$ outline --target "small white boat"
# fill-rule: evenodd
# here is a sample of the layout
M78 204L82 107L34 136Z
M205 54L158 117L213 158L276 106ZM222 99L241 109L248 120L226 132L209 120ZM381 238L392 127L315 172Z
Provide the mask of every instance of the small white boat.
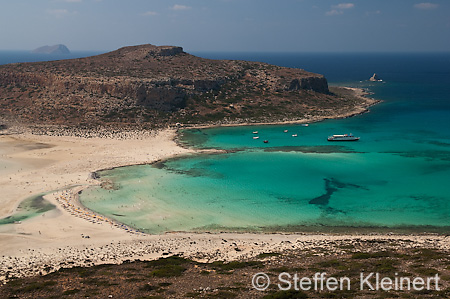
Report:
M298 134L293 134L292 137L298 137Z
M284 133L287 133L288 131L289 130L284 130Z
M307 127L310 125L308 124L302 124L302 126Z
M258 134L258 131L253 131L253 134Z
M253 139L259 139L261 137L257 136L254 136Z

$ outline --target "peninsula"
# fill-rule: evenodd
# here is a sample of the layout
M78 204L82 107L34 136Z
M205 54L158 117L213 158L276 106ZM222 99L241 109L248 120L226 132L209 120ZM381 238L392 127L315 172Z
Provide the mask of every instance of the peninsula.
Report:
M253 123L258 122L268 123L278 121L332 118L362 112L375 101L354 95L345 89L336 88L330 89L324 76L298 69L275 66L264 63L232 60L214 60L197 57L184 52L181 47L168 46L142 45L122 48L115 51L91 57L47 62L19 63L0 66L0 113L5 124L17 123L29 125L61 125L75 127L86 127L111 125L120 127L137 125L152 128L178 123L195 124Z

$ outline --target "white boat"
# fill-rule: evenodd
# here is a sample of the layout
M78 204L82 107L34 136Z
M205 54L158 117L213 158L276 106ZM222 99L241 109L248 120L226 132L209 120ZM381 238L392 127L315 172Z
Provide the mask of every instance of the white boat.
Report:
M298 137L298 134L293 134L292 137Z
M289 130L284 130L284 133L287 133L288 131Z
M253 131L253 134L258 134L258 131Z
M253 139L259 139L261 137L257 136L254 136Z
M352 136L354 135L350 133L351 134L335 135L329 136L327 140L330 141L357 141L361 138L359 137Z
M307 127L310 125L308 124L302 124L302 126Z

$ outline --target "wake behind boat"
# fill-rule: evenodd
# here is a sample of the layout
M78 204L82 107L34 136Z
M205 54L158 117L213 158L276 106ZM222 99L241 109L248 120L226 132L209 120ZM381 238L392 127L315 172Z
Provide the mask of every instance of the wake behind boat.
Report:
M349 133L351 134L335 135L329 136L327 140L330 141L357 141L361 138L359 137L355 137L353 134Z

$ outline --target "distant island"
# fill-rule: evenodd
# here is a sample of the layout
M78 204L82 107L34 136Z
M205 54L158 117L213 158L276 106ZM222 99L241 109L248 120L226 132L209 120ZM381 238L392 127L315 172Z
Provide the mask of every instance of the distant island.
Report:
M32 53L41 54L70 54L70 52L68 48L65 45L61 44L56 44L58 45L48 46L49 45L41 47L40 47L33 50Z

